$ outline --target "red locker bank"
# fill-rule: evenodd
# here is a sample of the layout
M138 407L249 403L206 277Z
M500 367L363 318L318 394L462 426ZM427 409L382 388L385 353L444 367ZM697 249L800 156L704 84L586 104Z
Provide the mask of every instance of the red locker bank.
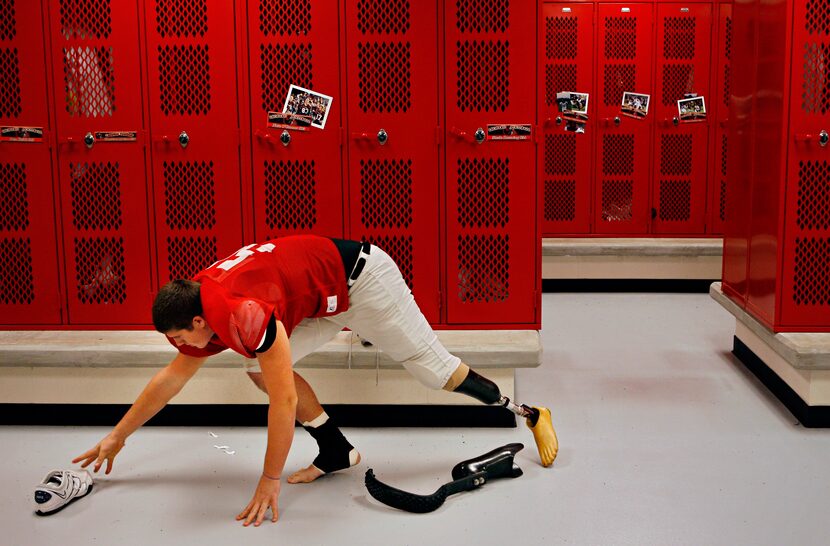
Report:
M3 318L7 327L147 328L155 289L172 278L187 277L249 242L298 232L371 240L395 257L425 316L439 328L539 328L540 208L537 179L538 116L537 40L542 3L439 0L428 2L329 0L128 0L6 0L0 3L0 117L5 137L0 142L0 174L3 184ZM325 95L330 105L324 120L311 128L278 124L291 88Z

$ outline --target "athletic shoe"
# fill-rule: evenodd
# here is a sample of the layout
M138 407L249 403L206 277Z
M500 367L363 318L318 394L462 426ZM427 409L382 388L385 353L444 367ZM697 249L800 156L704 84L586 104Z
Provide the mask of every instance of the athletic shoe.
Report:
M35 487L34 496L36 507L36 515L49 515L57 512L76 500L85 496L93 490L93 479L87 470L54 470L47 474L40 484Z

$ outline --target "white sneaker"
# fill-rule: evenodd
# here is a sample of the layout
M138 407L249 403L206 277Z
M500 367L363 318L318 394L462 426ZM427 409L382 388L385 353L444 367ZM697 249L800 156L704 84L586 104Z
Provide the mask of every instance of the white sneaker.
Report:
M49 515L59 511L74 501L87 495L93 488L93 479L87 470L54 470L47 474L40 484L35 487L34 496L36 507L36 515Z

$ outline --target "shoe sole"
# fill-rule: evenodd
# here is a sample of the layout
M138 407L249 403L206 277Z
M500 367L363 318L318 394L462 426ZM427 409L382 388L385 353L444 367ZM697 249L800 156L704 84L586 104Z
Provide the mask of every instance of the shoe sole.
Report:
M73 498L68 502L56 509L48 512L43 512L39 510L35 510L35 514L42 517L45 516L52 515L59 512L79 499L83 498L91 493L94 485L89 485L87 492L82 495L77 496Z

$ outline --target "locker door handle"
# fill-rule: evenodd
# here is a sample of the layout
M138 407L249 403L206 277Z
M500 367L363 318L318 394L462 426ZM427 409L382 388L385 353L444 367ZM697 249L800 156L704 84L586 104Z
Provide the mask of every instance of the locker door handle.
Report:
M350 135L352 139L356 141L365 140L371 140L371 137L372 138L370 134L365 132L352 132Z
M603 118L600 120L605 126L609 125L613 123L616 126L620 126L622 121L620 117L616 116L617 117L609 118Z
M467 138L468 134L467 132L457 128L454 126L449 129L450 134L461 139Z
M174 137L166 134L158 135L152 137L152 141L155 142L170 143L175 141L179 143L182 148L186 148L190 142L190 138L186 131L182 131L180 134Z
M818 135L810 133L798 133L794 135L794 140L797 142L809 142L817 139L819 145L823 147L827 145L830 140L830 134L825 130L821 130Z
M545 119L544 124L545 126L549 126L555 123L557 125L561 125L563 121L564 120L560 117L562 116L558 116L554 119L549 117Z
M663 126L679 126L679 119L680 118L674 117L670 119L668 118L664 118L661 122Z
M260 130L256 130L254 133L257 139L269 142L273 139L273 135L268 132Z

